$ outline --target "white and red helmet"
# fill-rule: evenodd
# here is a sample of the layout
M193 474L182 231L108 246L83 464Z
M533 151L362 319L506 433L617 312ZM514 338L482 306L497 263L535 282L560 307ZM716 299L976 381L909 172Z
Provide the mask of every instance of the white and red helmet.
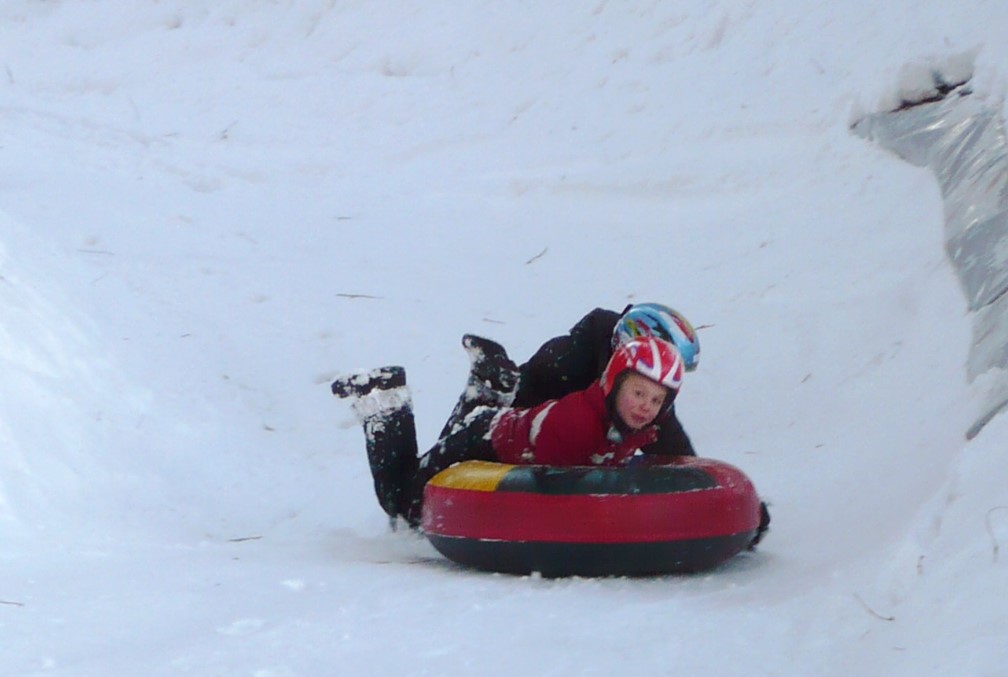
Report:
M615 349L601 377L600 381L604 394L608 397L615 387L619 375L627 371L632 370L668 388L675 394L680 389L685 369L682 357L675 345L668 341L648 336L629 339Z

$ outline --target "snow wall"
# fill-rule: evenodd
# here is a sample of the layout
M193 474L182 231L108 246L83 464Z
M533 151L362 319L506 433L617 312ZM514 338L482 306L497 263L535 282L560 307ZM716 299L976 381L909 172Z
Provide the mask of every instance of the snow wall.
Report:
M1001 114L1001 101L978 96L972 89L973 55L951 57L944 63L906 68L901 79L901 102L892 110L866 115L852 124L852 132L874 142L914 165L929 167L937 178L944 205L945 249L957 275L973 317L972 340L967 363L967 379L983 391L979 399L982 408L965 435L971 440L993 417L1008 406L1008 292L1008 143Z

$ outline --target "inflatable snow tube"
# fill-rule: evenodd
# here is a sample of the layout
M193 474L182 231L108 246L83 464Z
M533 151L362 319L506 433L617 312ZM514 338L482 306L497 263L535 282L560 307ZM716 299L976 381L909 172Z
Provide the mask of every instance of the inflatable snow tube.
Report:
M629 465L614 467L570 467L524 466L478 461L463 462L437 474L424 489L422 531L438 551L452 561L482 570L518 574L539 573L544 576L630 576L702 571L718 565L747 547L757 532L760 520L760 500L750 480L734 466L711 459L692 457L637 456Z

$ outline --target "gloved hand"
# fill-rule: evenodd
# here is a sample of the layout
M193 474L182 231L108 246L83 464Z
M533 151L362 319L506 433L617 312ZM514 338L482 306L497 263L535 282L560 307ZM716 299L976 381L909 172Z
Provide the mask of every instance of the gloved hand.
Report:
M608 438L612 443L602 452L606 463L622 463L634 455L636 451L642 447L653 443L657 440L658 432L657 426L653 425L627 434L622 434L614 428L610 429Z
M756 545L761 541L769 527L770 521L770 517L766 502L760 502L760 522L756 534L753 538L748 547L749 551L755 549Z

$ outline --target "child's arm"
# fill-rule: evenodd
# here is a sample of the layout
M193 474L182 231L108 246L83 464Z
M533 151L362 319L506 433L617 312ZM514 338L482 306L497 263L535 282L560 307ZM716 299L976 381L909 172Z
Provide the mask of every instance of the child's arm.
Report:
M633 454L635 450L656 440L656 430L653 426L616 440L608 439L610 425L600 389L597 385L530 409L514 409L506 411L496 419L492 429L492 440L495 452L500 460L507 463L556 465L560 466L610 464L621 462Z

